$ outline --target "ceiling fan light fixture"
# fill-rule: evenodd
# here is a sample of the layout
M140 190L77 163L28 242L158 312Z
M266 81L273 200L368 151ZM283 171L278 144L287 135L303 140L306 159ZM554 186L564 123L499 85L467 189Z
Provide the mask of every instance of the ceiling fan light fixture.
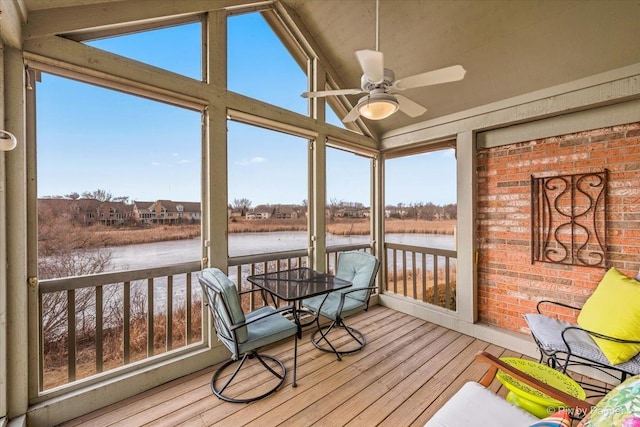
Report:
M372 120L381 120L390 116L398 110L399 106L398 101L392 95L384 94L371 94L373 95L362 97L358 102L356 108L362 117Z

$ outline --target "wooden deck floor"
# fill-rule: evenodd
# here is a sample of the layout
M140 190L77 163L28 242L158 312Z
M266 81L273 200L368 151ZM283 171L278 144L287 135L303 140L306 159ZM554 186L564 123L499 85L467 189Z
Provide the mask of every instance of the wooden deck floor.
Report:
M69 422L65 426L194 426L342 426L422 426L442 404L468 380L478 380L486 370L486 366L474 361L474 354L483 349L497 356L522 356L516 353L387 308L376 306L354 318L348 323L366 333L367 344L363 350L337 361L334 355L320 352L309 341L309 331L299 343L298 364L298 388L291 387L293 356L292 341L286 340L270 348L267 353L275 355L285 362L288 370L286 382L274 395L250 404L236 404L223 402L211 394L210 379L216 366L200 371ZM495 380L492 388L502 395L506 393ZM253 377L244 381L249 388L260 379Z

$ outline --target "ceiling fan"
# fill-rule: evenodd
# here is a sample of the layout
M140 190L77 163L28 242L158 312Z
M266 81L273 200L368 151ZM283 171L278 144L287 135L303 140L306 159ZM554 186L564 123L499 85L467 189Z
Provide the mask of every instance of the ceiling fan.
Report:
M456 65L422 73L396 80L394 72L384 67L383 53L379 51L379 0L376 0L376 50L360 50L355 52L363 73L361 80L361 88L308 92L303 92L302 97L307 98L322 97L336 95L354 95L365 93L367 94L360 98L355 107L343 118L343 122L353 122L361 116L373 120L380 120L388 117L399 110L411 117L417 117L428 111L425 107L398 93L403 90L463 80L466 70L460 65Z

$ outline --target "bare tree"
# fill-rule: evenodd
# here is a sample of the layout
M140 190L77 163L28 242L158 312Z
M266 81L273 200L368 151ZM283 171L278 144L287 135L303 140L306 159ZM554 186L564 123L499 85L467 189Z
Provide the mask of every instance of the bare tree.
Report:
M457 219L457 204L448 204L443 207L446 217L449 219Z
M38 278L45 279L94 274L104 271L111 259L111 252L96 247L104 246L105 242L96 241L95 235L85 228L72 227L70 213L60 214L49 209L40 208L38 214L39 227L38 244ZM59 339L61 335L66 331L67 309L69 302L67 292L43 293L42 300L43 334L48 345ZM87 328L94 321L95 311L90 309L95 303L95 293L93 288L77 289L74 293L74 310Z
M112 197L114 198L112 200L115 202L121 202L127 204L129 203L129 197L127 196L120 196L116 197Z
M76 200L80 198L80 194L76 193L78 192L74 192L69 194L64 196L64 197L69 199Z
M108 201L109 201L114 197L111 193L101 189L98 189L91 192L86 191L82 193L82 197L91 199L95 199L103 202Z
M341 206L343 202L335 198L331 198L329 202L329 206L330 220L336 219L335 218L338 210Z
M242 198L238 199L234 199L233 202L233 207L237 209L250 209L252 204L252 203L249 199L245 198Z

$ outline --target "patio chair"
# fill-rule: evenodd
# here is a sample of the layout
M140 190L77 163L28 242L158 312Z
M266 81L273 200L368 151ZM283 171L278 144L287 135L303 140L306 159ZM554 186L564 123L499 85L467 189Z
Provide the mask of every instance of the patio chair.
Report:
M342 355L353 353L362 349L366 343L365 335L356 329L345 324L344 319L361 311L368 309L371 291L375 289L373 285L379 266L379 262L374 256L362 251L341 252L338 257L336 277L352 282L352 287L303 300L303 306L314 313L317 327L311 338L312 344L322 351L335 353L339 361ZM328 337L340 335L338 331L345 331L351 339L355 346L342 345L337 348ZM320 321L320 315L332 321L329 325L321 326Z
M257 352L259 348L292 336L297 333L297 326L282 315L282 311L290 311L292 307L286 306L276 309L266 306L245 315L242 308L240 295L248 292L259 291L259 288L239 293L235 284L220 270L216 268L203 269L198 279L202 287L205 303L209 307L217 336L222 343L231 351L231 359L218 368L212 376L211 387L213 394L223 400L236 403L246 403L261 399L275 392L283 384L286 374L285 364L275 357ZM234 380L249 359L257 361L256 366L264 368L269 375L275 377L264 381L264 385L257 387L258 395L246 396L247 387L241 387L241 376L234 384ZM236 364L229 377L219 383L219 379L228 375L228 366ZM252 370L250 375L254 377L261 374Z
M587 366L609 375L618 382L624 381L628 376L640 374L640 328L640 283L619 273L615 268L611 268L605 275L593 294L582 307L578 307L547 300L540 301L537 305L537 313L531 313L524 316L540 352L540 361L565 373L570 366ZM552 314L558 312L558 308L574 310L578 315L576 324L557 318ZM604 395L609 389L582 383L583 389Z

